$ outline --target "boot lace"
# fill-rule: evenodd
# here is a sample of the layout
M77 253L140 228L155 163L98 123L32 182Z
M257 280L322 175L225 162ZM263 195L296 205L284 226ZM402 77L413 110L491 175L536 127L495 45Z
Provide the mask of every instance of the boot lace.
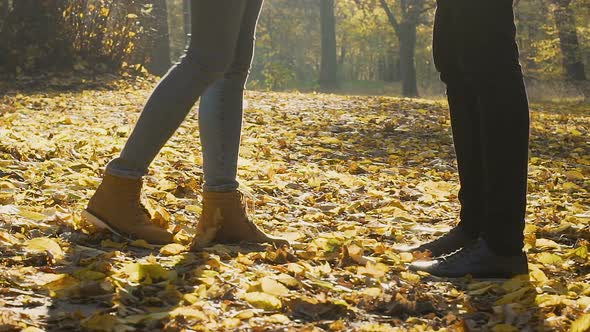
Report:
M454 253L440 258L447 264L451 264L458 261L463 261L464 263L468 263L472 262L477 255L472 254L482 248L482 242L478 241L471 245L472 246L465 247Z

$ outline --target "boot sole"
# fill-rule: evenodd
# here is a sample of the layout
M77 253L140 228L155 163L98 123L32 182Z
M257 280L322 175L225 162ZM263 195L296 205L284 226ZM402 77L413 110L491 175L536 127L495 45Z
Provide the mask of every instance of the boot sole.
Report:
M427 278L434 282L449 282L457 280L470 278L472 280L480 282L485 282L502 283L514 278L519 277L527 274L520 274L518 275L502 277L475 277L468 275L457 277L443 277L432 275L428 275Z
M114 234L124 238L128 240L130 240L130 238L117 231L105 222L99 218L97 217L87 210L83 210L81 216L86 220L96 227L100 229L104 229L108 230Z

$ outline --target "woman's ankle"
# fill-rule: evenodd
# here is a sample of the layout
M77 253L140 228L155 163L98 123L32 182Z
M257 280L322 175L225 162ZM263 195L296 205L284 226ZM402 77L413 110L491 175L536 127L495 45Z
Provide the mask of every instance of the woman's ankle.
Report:
M120 158L116 158L109 162L106 167L105 172L106 173L113 176L124 178L137 180L142 178L145 174L145 172L135 169L127 164L125 161Z

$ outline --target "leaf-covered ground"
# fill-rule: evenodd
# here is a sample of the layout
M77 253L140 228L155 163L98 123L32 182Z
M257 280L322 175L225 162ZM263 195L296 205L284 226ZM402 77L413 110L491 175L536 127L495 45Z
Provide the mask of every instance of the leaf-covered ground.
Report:
M543 105L532 107L533 121L526 242L531 268L530 281L519 279L502 282L463 279L440 281L405 270L413 255L400 253L396 247L439 236L455 223L458 211L456 194L458 187L448 113L443 102L376 97L357 97L313 94L248 92L239 175L243 189L251 199L249 208L257 223L269 232L289 238L295 244L289 250L266 247L218 245L196 253L187 252L183 245L189 241L199 214L202 175L196 111L192 113L154 163L146 187L154 215L175 231L178 244L155 248L141 241L131 242L93 230L80 219L80 212L100 181L104 164L119 152L153 84L140 82L110 84L110 89L69 90L65 89L9 90L0 100L0 331L13 331L112 331L248 330L361 331L586 331L590 325L590 269L588 251L590 239L590 108L578 105Z

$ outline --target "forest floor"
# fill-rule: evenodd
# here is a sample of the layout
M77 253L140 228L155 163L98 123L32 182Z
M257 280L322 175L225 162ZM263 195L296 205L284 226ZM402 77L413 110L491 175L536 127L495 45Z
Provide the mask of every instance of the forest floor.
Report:
M409 272L406 267L415 257L399 252L398 247L440 236L456 222L458 181L448 113L444 102L378 97L363 97L314 94L248 92L239 173L240 181L251 202L250 210L257 223L270 233L286 237L294 243L292 249L277 249L267 246L213 246L201 252L186 252L200 212L202 173L196 111L191 114L154 163L145 188L154 215L176 233L177 244L157 248L142 241L131 242L94 230L80 218L80 213L100 181L104 164L119 152L154 84L149 81L117 82L74 89L61 79L40 88L10 90L0 97L0 331L178 331L182 330L405 331L587 331L590 324L590 106L569 104L533 105L526 247L530 261L530 279L518 278L509 281L441 280Z

